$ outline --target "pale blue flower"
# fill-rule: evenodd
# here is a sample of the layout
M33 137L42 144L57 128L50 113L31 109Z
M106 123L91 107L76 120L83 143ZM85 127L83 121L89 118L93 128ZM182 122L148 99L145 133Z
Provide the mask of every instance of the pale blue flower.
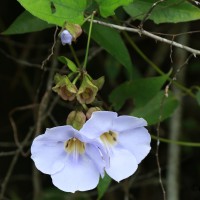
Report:
M100 174L103 178L104 174L104 168L108 162L108 158L105 153L104 149L100 143L94 140L89 139L67 124L66 126L59 126L51 129L47 129L45 133L35 138L31 147L31 157L34 161L37 169L46 174L50 174L54 185L60 189L67 192L84 191L92 189L96 187L99 181Z
M130 176L135 172L138 167L138 165L147 155L151 149L150 144L151 138L146 128L143 127L147 125L147 122L143 119L130 116L118 116L116 112L102 111L97 111L92 114L90 119L86 122L80 131L83 134L92 139L97 137L102 144L103 144L106 149L109 156L110 162L109 166L106 167L105 170L109 176L118 182Z
M69 32L70 31L65 30L63 31L62 31L60 35L61 39L62 45L68 44L71 45L73 37L72 36Z

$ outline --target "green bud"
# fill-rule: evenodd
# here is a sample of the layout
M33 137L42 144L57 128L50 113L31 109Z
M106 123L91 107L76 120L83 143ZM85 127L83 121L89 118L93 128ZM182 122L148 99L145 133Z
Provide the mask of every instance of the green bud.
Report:
M89 108L86 114L87 119L91 119L90 118L93 112L100 111L102 110L98 107L92 107L90 108Z
M74 24L66 22L64 26L65 29L69 31L73 38L73 41L77 41L76 40L82 33L82 29L80 25L76 24Z
M89 104L93 102L97 94L98 90L98 89L92 82L87 75L84 75L84 77L80 87L77 94L77 101L78 99L79 103L84 104Z
M54 80L56 84L52 89L55 93L56 91L60 97L64 100L72 101L74 100L76 96L77 90L76 86L72 83L70 81L68 77L64 75L56 74L54 78Z
M78 130L80 130L86 121L86 117L85 114L81 111L74 111L70 112L70 113L67 118L67 122L66 120L67 125L71 125L73 127Z

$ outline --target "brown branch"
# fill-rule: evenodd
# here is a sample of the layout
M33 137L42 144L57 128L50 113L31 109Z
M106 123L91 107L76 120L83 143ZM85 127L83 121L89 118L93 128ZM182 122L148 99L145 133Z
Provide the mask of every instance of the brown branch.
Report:
M23 154L25 157L26 153L22 151L24 150L23 149L18 137L18 133L17 129L16 124L13 118L13 114L18 111L23 111L28 109L32 109L36 107L38 105L36 104L30 104L32 105L28 105L14 108L14 109L9 112L9 118L13 131L14 140L16 145L19 149L21 149L22 156Z
M168 200L177 200L179 199L180 187L179 181L180 177L180 162L181 146L170 143L168 146L168 152L167 161L168 165L166 179L166 185L168 197ZM182 92L179 88L173 87L172 86L172 90L174 94L179 101L179 105L175 111L174 112L170 120L169 139L172 140L178 140L180 139L182 120L182 116L184 107L182 106L183 98ZM171 79L177 79L179 82L184 83L185 76L186 70L182 70L192 56L190 55L187 59L187 52L180 49L175 49L174 56L174 68L175 74L173 78ZM182 43L187 44L189 39L188 35L182 35L184 36L178 38L178 41ZM185 31L189 29L189 28L188 24L180 26L177 26L177 29ZM178 73L181 72L180 74ZM168 87L169 89L169 84Z
M12 56L7 53L2 49L0 49L0 51L4 56L13 61L21 65L25 65L25 66L37 68L41 69L41 65L37 64L30 63L24 60L20 59L18 59Z
M139 26L138 26L141 30L143 27L144 23L149 17L153 11L156 6L161 3L165 1L166 0L160 0L154 3L153 4L149 10L147 12L141 22Z
M15 155L16 153L16 151L10 151L8 152L0 152L0 157L9 156Z
M57 60L55 59L52 60L51 69L48 78L46 86L46 91L41 100L38 111L37 116L36 126L35 137L39 135L42 131L42 126L43 122L46 118L47 117L46 113L48 113L50 98L51 94L51 89L53 81L53 77L56 70L57 64ZM42 188L40 180L40 173L34 166L33 169L33 175L32 173L33 181L33 188L34 192L33 196L33 200L37 200L39 199L41 194ZM54 35L54 42L52 47L51 50L52 51L48 58L43 61L43 64L45 64L47 60L49 60L52 55L58 56L60 45L56 45L56 37L58 28L57 26ZM55 53L54 50L54 46L55 48Z
M159 152L160 142L159 138L160 134L160 125L162 120L162 116L163 108L166 96L164 94L163 97L161 101L160 108L160 112L157 127L157 138L156 153L155 152L157 166L158 170L159 181L163 195L163 200L166 200L166 193L162 179L162 173L159 157Z
M196 55L200 55L200 50L194 49L188 46L186 46L172 40L167 39L159 36L157 35L144 30L144 29L137 28L133 28L122 26L117 25L97 20L93 20L93 23L96 23L102 25L119 30L124 31L130 32L137 33L140 35L144 35L148 37L167 44L183 49L193 54L194 57L196 57ZM87 20L90 21L90 19Z
M47 61L49 61L52 56L53 56L54 52L54 48L56 44L56 39L58 30L58 26L57 25L54 33L54 39L53 44L51 48L51 52L50 53L47 57L42 63L41 69L44 69L44 67Z
M8 183L13 170L16 163L21 152L23 147L26 145L32 134L34 129L33 128L31 129L30 130L25 138L21 144L21 146L17 149L15 154L12 160L7 172L3 181L1 185L0 199L4 199L4 196L7 186Z

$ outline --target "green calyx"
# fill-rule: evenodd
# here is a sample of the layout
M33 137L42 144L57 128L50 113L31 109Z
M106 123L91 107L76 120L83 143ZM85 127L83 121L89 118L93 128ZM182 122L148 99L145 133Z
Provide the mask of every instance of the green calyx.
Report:
M71 82L67 76L65 75L56 74L54 78L54 81L56 85L52 88L53 91L58 93L59 96L64 100L72 101L74 100L76 96L77 90L76 86L72 83Z
M69 125L70 125L75 128L75 129L80 130L84 124L86 120L86 118L85 114L81 111L74 111L70 112L70 113L67 118L66 124Z
M64 30L68 30L71 35L72 35L73 39L73 41L77 41L75 40L82 34L82 30L81 26L77 24L73 24L71 23L65 22L63 27L60 33Z
M93 102L94 101L98 91L98 87L92 82L87 74L84 74L84 76L80 87L77 94L77 101L78 99L79 103L84 104L89 104Z

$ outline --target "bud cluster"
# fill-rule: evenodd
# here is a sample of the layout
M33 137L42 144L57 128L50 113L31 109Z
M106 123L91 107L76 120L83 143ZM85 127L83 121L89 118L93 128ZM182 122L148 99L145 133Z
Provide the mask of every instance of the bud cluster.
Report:
M69 76L65 75L56 74L54 78L55 86L52 88L54 92L56 92L63 100L67 101L71 101L76 100L81 104L89 104L93 103L96 97L98 90L101 89L101 88L104 83L104 77L100 77L99 79L95 80L94 80L85 72L81 74L82 73L77 71L78 75L76 75L74 79L72 79L76 73L71 73Z
M85 113L82 111L71 111L68 116L66 122L67 125L71 125L74 128L78 130L80 130L84 124L85 124L86 120L90 119L91 116L93 112L100 111L102 110L98 107L92 107L88 109Z
M66 123L67 125L71 125L73 127L77 130L80 130L85 123L91 116L93 112L102 110L98 107L95 107L99 104L96 98L98 92L102 87L104 83L104 77L101 77L95 80L87 73L85 67L79 68L69 59L63 56L58 57L58 59L61 62L71 71L68 75L55 74L54 79L55 84L51 89L58 94L62 100L69 102L73 102L73 106L76 106L73 111L70 112L67 118ZM76 24L71 24L66 22L63 27L59 34L61 41L63 45L67 44L71 45L71 43L77 39L81 35L82 31L81 27ZM90 103L93 107L87 107ZM81 109L80 107L78 104L81 104Z

